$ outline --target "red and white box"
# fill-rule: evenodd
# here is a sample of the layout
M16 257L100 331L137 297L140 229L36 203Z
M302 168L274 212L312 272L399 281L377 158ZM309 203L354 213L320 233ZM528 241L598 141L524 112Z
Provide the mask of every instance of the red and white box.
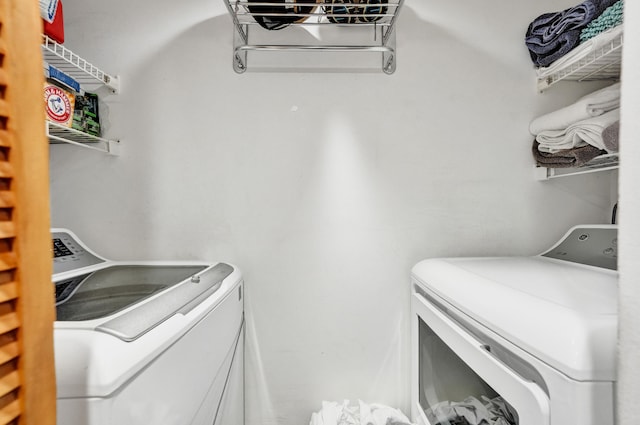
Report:
M63 8L61 0L40 0L40 6L41 16L43 20L43 32L52 39L60 44L64 43L64 31Z
M44 83L44 97L46 112L46 116L48 120L54 123L69 127L71 127L73 118L75 102L75 95L72 93L56 85L46 82Z

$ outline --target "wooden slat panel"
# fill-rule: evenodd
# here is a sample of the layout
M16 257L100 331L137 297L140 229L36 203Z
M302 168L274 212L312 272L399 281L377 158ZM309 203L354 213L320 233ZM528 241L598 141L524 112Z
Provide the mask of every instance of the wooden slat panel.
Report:
M0 261L6 268L14 264L15 270L10 272L18 286L18 298L3 304L15 308L16 320L6 313L8 328L15 324L20 326L6 338L16 337L20 348L18 359L5 363L2 367L17 367L19 375L19 388L3 398L2 413L8 406L15 406L13 397L17 397L17 416L7 415L4 423L15 425L56 425L56 394L53 355L53 325L55 318L55 302L51 284L52 267L49 213L49 149L45 133L45 114L42 97L43 78L41 44L42 22L36 0L1 0L0 5L0 19L2 23L0 42L5 44L6 55L0 67L5 69L7 86L3 93L11 115L8 120L0 120L0 129L6 127L6 131L0 130L0 162L10 161L13 172L9 185L1 186L2 190L12 190L14 197L0 196L4 211L0 219L13 221L16 235L5 248L12 251L14 258L8 253Z
M6 130L0 129L0 147L11 147L13 144L13 136L11 132Z
M16 312L0 316L0 333L4 333L9 332L18 328L20 324L20 321Z
M5 222L0 221L0 239L13 238L16 236L16 231L14 223L11 221L3 221Z
M0 424L15 424L22 412L22 401L18 391L21 386L21 379L18 367L18 357L20 352L17 330L20 322L16 307L16 301L18 297L18 285L14 278L18 261L11 242L15 236L15 226L12 220L15 197L11 187L13 180L12 164L8 161L10 150L14 145L14 134L11 129L13 108L7 99L10 89L9 85L11 80L7 65L11 58L6 42L7 22L10 18L11 5L4 1L0 5L0 80L0 176L1 180L0 204L5 203L1 206L0 223L0 274L2 281L0 288L0 377Z
M11 423L13 421L20 415L21 409L20 400L15 400L3 407L0 411L0 423L5 424Z
M0 116L8 117L10 114L10 107L7 103L7 102L0 99Z
M0 253L0 271L12 270L16 268L18 263L17 257L14 252L8 252L4 253Z
M14 371L1 378L0 379L0 397L5 395L12 391L16 390L20 385L21 380L20 379L19 373L16 369Z
M16 298L18 294L18 291L16 282L8 282L0 285L0 303L12 300Z
M0 162L0 178L11 178L14 176L13 172L13 168L11 164L8 162Z
M0 365L14 359L19 355L20 351L18 342L12 342L0 347Z
M6 190L0 190L0 208L11 208L15 206L15 196L14 192Z

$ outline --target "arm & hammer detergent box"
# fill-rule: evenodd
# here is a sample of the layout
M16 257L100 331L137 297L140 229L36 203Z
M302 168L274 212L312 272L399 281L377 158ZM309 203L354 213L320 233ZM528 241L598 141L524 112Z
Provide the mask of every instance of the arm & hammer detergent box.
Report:
M46 111L46 118L50 121L57 124L68 127L72 126L74 111L75 95L72 93L50 82L45 82L44 87L44 99Z

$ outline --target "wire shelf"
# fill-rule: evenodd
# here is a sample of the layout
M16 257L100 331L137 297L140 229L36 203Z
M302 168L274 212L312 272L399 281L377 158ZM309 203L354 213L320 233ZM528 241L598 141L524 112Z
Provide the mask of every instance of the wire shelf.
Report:
M623 36L622 31L612 39L593 49L584 56L578 54L581 52L576 51L576 60L568 63L554 72L547 75L539 75L537 82L538 89L542 91L548 88L554 84L563 80L576 81L586 81L610 79L615 80L619 79L620 75L622 58Z
M94 86L98 85L107 87L114 93L118 93L120 86L119 77L108 74L44 34L41 47L44 61L72 77L82 85ZM51 122L46 120L46 133L50 144L67 143L89 149L116 155L119 142L91 135L87 133Z
M547 180L562 177L585 174L610 170L614 170L619 168L619 154L617 153L601 155L593 159L584 165L579 167L563 168L552 168L538 167L536 166L534 171L537 180Z
M47 122L46 132L50 143L55 144L64 143L71 144L85 148L112 154L116 154L116 147L119 142L95 136L89 134L81 131L48 121Z
M562 80L573 81L620 80L623 44L623 27L621 25L602 33L581 45L549 67L538 69L537 86L541 92ZM540 180L547 180L556 178L619 169L619 157L618 153L600 155L582 166L567 168L547 168L538 166L534 167L535 179Z
M85 84L94 85L98 84L107 86L115 93L119 92L120 84L119 77L111 75L85 60L62 45L56 42L47 36L43 35L42 49L44 60L74 78L81 84Z

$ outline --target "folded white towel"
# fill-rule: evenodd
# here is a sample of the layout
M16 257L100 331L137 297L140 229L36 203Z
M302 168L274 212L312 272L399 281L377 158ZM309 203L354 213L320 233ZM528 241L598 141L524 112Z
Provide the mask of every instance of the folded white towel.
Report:
M620 119L620 110L616 109L603 114L575 123L562 130L552 130L540 132L536 137L536 141L539 143L538 150L542 152L555 153L566 149L570 149L583 146L589 144L606 151L602 134L605 129Z
M601 115L607 112L620 107L620 83L616 83L591 93L584 96L574 103L570 105L550 113L541 116L533 120L530 124L529 129L532 135L537 135L544 131L555 130L563 130L575 123L596 116Z

